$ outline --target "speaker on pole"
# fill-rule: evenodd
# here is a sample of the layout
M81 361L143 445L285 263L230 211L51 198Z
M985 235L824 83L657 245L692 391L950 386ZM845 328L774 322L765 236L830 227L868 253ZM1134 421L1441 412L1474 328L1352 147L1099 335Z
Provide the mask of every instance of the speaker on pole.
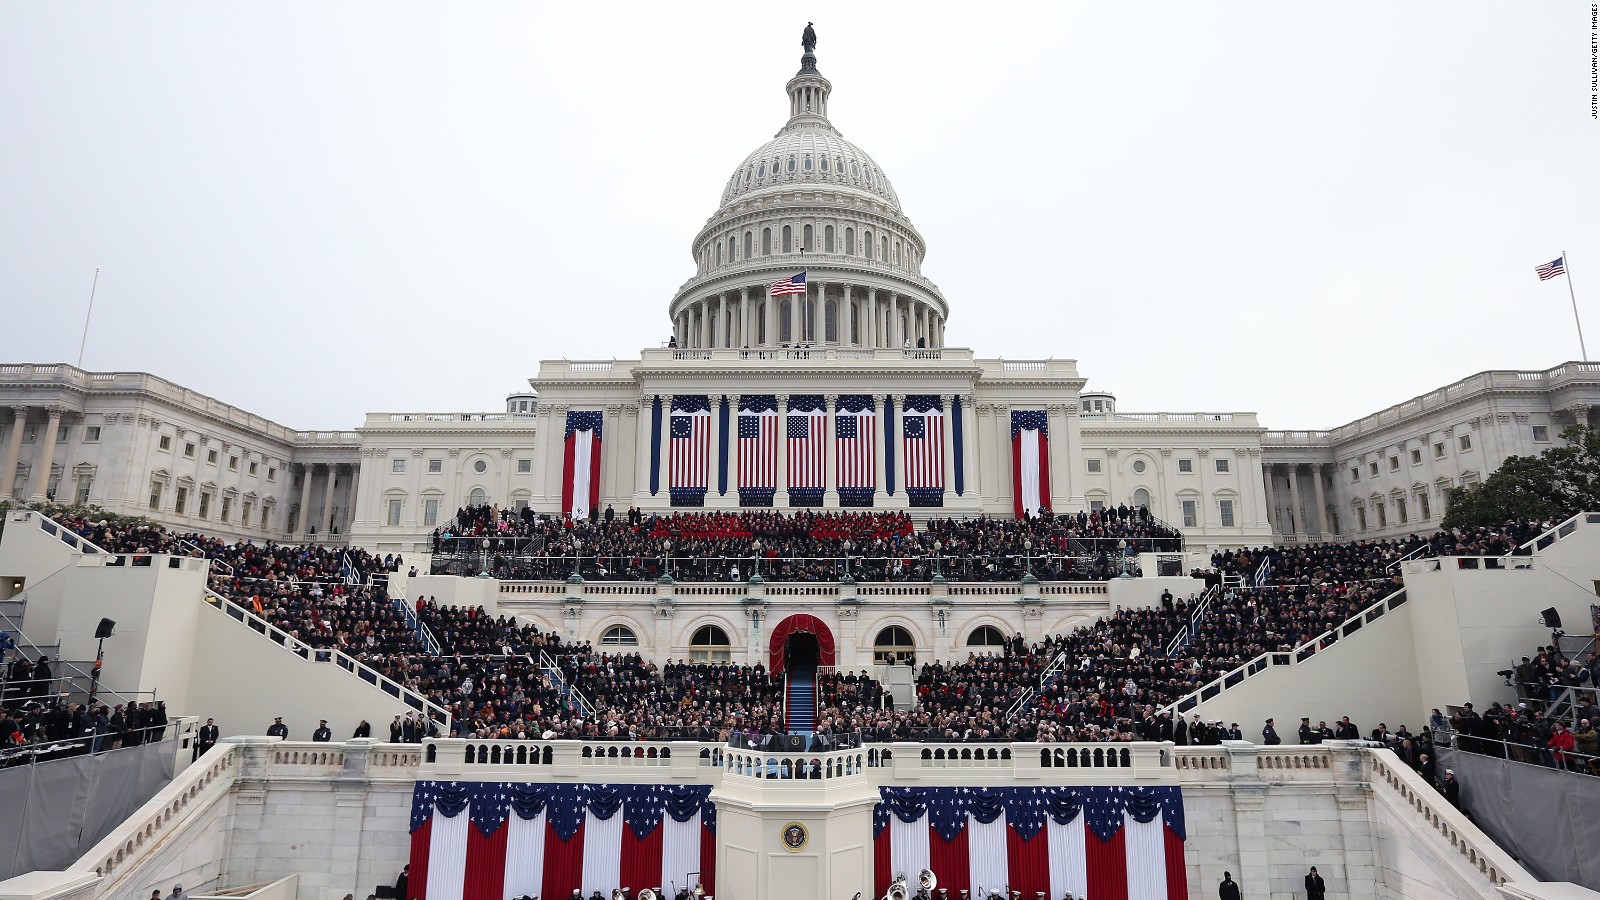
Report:
M112 637L117 622L109 618L102 618L99 623L95 632L94 637L101 640Z
M1555 607L1551 607L1542 611L1541 616L1542 622L1545 627L1552 629L1560 629L1563 627L1561 618L1558 611Z

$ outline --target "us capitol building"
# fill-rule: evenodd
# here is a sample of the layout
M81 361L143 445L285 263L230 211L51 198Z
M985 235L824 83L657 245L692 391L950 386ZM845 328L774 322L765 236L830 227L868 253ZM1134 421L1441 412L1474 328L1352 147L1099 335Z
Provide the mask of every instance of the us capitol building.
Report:
M777 135L743 158L723 186L718 207L690 244L696 270L667 306L673 340L630 359L543 361L529 391L511 394L505 412L376 412L354 431L297 431L150 374L84 371L66 365L0 364L0 491L18 500L79 502L221 536L351 544L410 557L426 550L428 535L463 505L488 503L584 516L594 509L864 508L909 510L914 516L1012 516L1046 507L1062 513L1128 503L1183 529L1191 549L1337 537L1402 535L1438 526L1448 488L1485 478L1509 454L1538 452L1567 424L1591 420L1600 397L1600 365L1569 363L1541 372L1484 372L1331 431L1268 432L1250 412L1123 412L1110 392L1088 391L1074 360L985 358L949 342L950 302L922 271L926 248L881 165L842 135L827 115L831 88L810 49L787 86L787 117Z

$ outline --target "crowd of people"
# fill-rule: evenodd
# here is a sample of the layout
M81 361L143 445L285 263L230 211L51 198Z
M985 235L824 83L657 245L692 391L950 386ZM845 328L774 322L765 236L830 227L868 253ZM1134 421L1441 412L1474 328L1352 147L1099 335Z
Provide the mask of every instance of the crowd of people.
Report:
M525 507L518 511L491 506L462 508L451 523L434 531L434 574L475 574L480 571L510 579L560 579L575 573L598 580L646 580L667 576L684 580L743 580L755 575L775 581L824 581L847 576L866 581L927 581L939 574L953 580L997 581L1018 579L1029 573L1043 580L1104 580L1124 572L1124 559L1145 552L1176 552L1182 550L1182 534L1151 516L1147 508L1116 507L1056 517L1047 510L1025 520L987 518L931 520L919 531L905 512L779 512L763 510L646 515L633 507L619 517L612 508L585 521L535 516Z
M1480 714L1469 702L1445 721L1434 723L1441 732L1452 733L1460 750L1600 776L1600 693L1596 689L1600 671L1600 655L1590 650L1581 661L1567 658L1555 641L1539 648L1504 672L1516 689L1518 699L1515 705L1494 702Z

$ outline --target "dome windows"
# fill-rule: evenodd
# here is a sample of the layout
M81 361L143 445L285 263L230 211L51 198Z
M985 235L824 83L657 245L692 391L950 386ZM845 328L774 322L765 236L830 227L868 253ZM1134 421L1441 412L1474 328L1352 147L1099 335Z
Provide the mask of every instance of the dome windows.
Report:
M782 227L781 240L781 252L787 254L793 252L793 235L791 226L786 225Z
M748 259L753 256L753 232L747 230L744 235L744 258Z
M855 235L853 227L847 227L844 231L844 250L845 254L854 256L856 252L855 243Z
M811 252L814 250L813 239L813 226L808 224L803 227L802 238L802 252Z
M860 178L860 170L856 162L852 161L850 165L850 169L851 177L858 179Z
M831 253L835 252L834 228L832 225L824 226L824 252Z
M762 241L761 252L763 256L772 254L772 231L770 227L762 229Z
M747 166L744 176L744 183L749 184L752 178L752 168Z
M802 167L804 171L810 173L813 169L813 160L812 156L808 154L803 158Z
M786 171L793 174L796 170L796 160L792 155L787 161Z
M824 155L819 158L819 166L821 171L826 173L830 171L829 164L829 159Z
M845 169L843 161L841 157L835 157L835 171L842 175L844 173Z

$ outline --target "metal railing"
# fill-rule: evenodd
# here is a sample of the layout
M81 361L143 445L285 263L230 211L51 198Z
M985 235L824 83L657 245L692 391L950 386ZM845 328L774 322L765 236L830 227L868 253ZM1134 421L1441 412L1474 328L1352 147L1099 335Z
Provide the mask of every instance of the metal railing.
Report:
M1549 529L1518 547L1506 556L1527 554L1518 551L1536 552L1541 551L1576 532L1579 524L1600 525L1600 513L1589 512L1577 514Z
M576 705L586 718L593 717L594 711L587 699L575 685L569 684L557 661L545 650L540 649L537 667L549 678L563 697ZM529 657L530 664L535 662Z
M1263 557L1262 562L1253 575L1251 585L1258 587L1265 585L1271 574L1272 568L1270 555Z
M1347 637L1406 602L1405 589L1401 588L1371 604L1323 633L1288 650L1267 651L1216 678L1188 694L1163 707L1163 711L1174 714L1184 713L1243 681L1275 666L1296 665L1333 646L1343 637Z
M1432 549L1430 544L1425 543L1410 551L1404 555L1385 566L1385 572L1397 570L1405 562L1426 554Z
M1459 751L1531 765L1560 769L1582 775L1600 776L1600 756L1580 753L1575 750L1556 751L1546 746L1509 741L1503 739L1463 734L1450 729L1432 728L1435 744L1454 748Z
M231 599L207 588L205 595L207 604L306 660L315 663L331 663L371 684L410 707L437 721L447 732L451 723L451 715L448 710L434 703L418 692L380 673L363 662L338 649L314 647L265 620Z
M416 613L411 604L403 598L390 598L392 602L411 626L417 641L428 654L436 656L441 655L440 645L427 625Z

